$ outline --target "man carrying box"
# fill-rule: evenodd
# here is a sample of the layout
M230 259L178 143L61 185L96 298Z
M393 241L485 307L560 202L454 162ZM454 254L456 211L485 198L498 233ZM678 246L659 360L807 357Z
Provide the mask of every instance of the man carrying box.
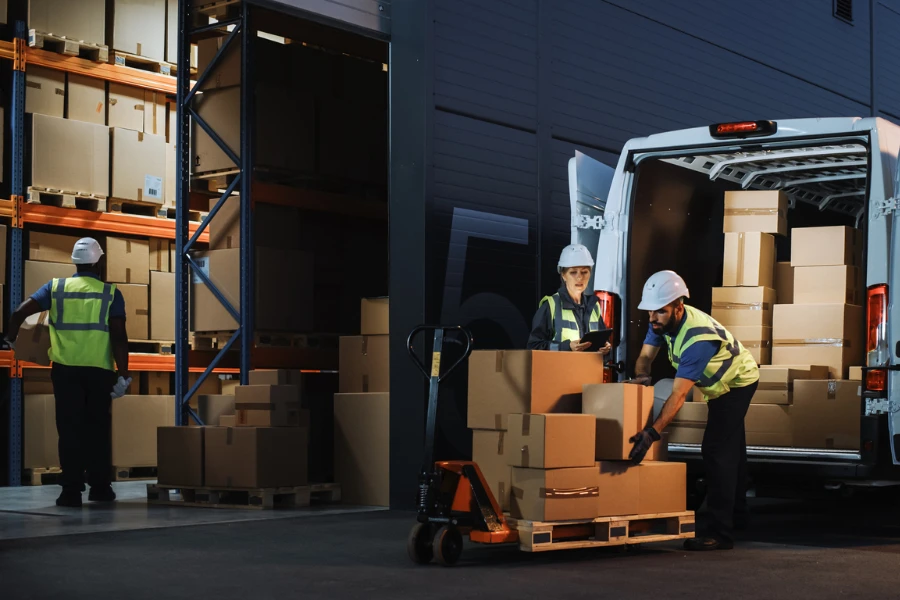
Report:
M55 396L62 492L55 503L60 506L81 508L86 469L90 488L89 501L112 502L116 497L111 485L111 400L123 396L131 381L128 371L128 352L124 298L115 285L101 282L101 260L104 254L98 242L91 238L83 238L75 243L71 258L78 272L70 278L53 279L21 304L11 316L6 341L13 347L21 325L28 316L49 310L51 377Z
M634 383L651 385L650 367L664 342L667 347L670 362L677 370L672 391L655 422L630 439L635 444L629 457L638 464L683 405L695 384L708 402L708 419L702 443L702 454L708 485L707 504L714 520L707 536L686 540L685 548L689 550L733 549L732 528L746 522L746 499L747 461L744 419L758 385L759 370L750 352L713 318L698 309L684 304L689 292L683 279L674 271L661 271L651 276L645 284L639 309L648 311L651 328L646 337L639 357L636 362Z

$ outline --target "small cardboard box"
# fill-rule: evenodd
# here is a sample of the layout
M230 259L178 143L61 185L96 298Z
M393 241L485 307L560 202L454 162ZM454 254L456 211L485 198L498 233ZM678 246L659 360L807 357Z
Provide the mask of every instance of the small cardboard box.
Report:
M99 45L105 44L106 0L80 0L76 2L69 0L28 0L28 27L43 33L53 33L54 35Z
M507 442L507 431L477 430L472 432L473 438L472 460L478 465L491 491L504 513L509 510L510 494L511 468L508 463L506 455Z
M169 256L169 240L157 238L149 238L149 271L170 272Z
M552 469L512 468L510 512L513 518L534 521L563 521L595 518L598 505L599 491L599 473L596 466L589 467ZM572 494L573 490L579 490L578 494Z
M113 283L126 283L150 285L149 257L149 244L147 240L142 240L108 237L106 244L106 281Z
M106 82L100 79L69 72L68 77L68 119L91 123L98 125L107 125L107 113Z
M639 467L623 461L602 461L597 463L597 469L599 474L598 483L599 492L597 506L597 517L637 514L640 502L640 480Z
M237 427L236 415L222 415L219 417L219 421L218 425L221 427Z
M845 378L849 366L863 363L864 351L864 309L860 306L841 304L816 304L802 305L776 305L774 312L773 331L773 365L800 365L811 364L828 366L831 379Z
M584 385L582 413L595 416L595 457L597 461L610 460L627 460L633 447L629 439L649 425L652 417L653 403L653 388L638 385L622 383Z
M334 471L335 481L340 482L342 487L342 501L350 505L373 506L390 506L390 395L385 393L351 394L338 393L334 397Z
M150 339L158 341L173 341L175 337L175 274L152 271L150 275Z
M160 485L173 486L199 487L204 485L204 434L207 428L197 427L171 426L173 427L158 427L157 432L157 447L158 481Z
M308 462L308 432L307 428L289 427L205 427L205 485L209 487L250 488L293 487L307 484Z
M26 469L60 467L58 453L58 436L56 426L55 395L51 394L25 394L23 401L24 450L22 467Z
M126 326L129 339L136 340L149 340L149 286L137 284L117 284L117 288L122 294L125 302L126 318Z
M791 407L772 404L751 404L745 417L745 428L746 442L748 446L761 446L788 447L793 445Z
M508 422L509 466L551 469L590 466L594 464L595 434L598 420L592 414L510 414Z
M792 404L794 385L796 380L817 379L824 379L828 377L829 369L825 366L760 366L758 387L752 399L752 404L773 404L788 405Z
M164 200L166 167L165 162L165 137L161 135L153 135L116 127L112 131L112 178L111 195L116 199L150 203L162 205Z
M764 191L729 191L725 193L724 228L724 233L761 232L787 236L787 212L788 198L784 192L772 190Z
M843 265L861 267L862 263L862 235L860 230L845 226L826 227L793 228L791 232L791 263L793 267L832 266Z
M111 50L116 50L160 61L166 61L165 45L166 41L166 0L109 0L109 18L107 22L107 43Z
M26 88L25 111L29 113L34 113L47 115L60 118L64 117L66 93L66 72L28 64L26 68Z
M364 298L361 302L361 335L389 335L389 298L385 297L383 298Z
M267 385L238 386L235 390L235 412L238 426L283 427L309 427L309 414L307 410L301 408L299 387L290 385L279 386Z
M148 396L126 395L112 400L111 414L112 422L112 463L116 468L150 466L157 466L157 427L175 426L175 400L173 396Z
M109 196L110 158L110 142L109 127L43 115L34 115L32 122L32 186L37 188L61 190L105 197ZM59 150L65 148L65 153Z
M75 244L80 237L47 233L35 231L29 231L28 236L28 260L62 263L66 264L69 270L74 271L71 255Z
M774 287L775 239L771 234L755 232L749 233L725 233L725 247L723 269L723 286Z
M51 347L49 324L49 311L44 311L26 318L20 329L16 341L15 356L17 360L30 362L44 366L50 366L49 352Z
M849 374L848 379L852 381L862 381L863 371L861 366L851 366L849 369Z
M860 288L861 279L858 267L838 265L840 266L797 267L794 272L794 282L793 303L800 304L833 304L841 303L857 305L863 304L862 290Z
M764 287L721 287L712 289L712 311L711 316L722 325L726 327L737 326L772 326L772 312L775 301L775 290Z
M686 464L679 462L643 462L638 468L640 487L640 497L638 507L638 514L660 514L682 512L686 511L686 488L687 484L686 473Z
M793 304L794 280L794 268L789 261L787 262L777 262L775 266L774 277L774 285L776 292L776 300L778 304Z
M222 416L236 415L236 407L235 396L227 395L200 395L198 398L198 416L205 425L221 426L220 420Z
M112 128L121 128L137 132L143 132L144 126L145 102L143 89L110 81L107 101L108 125Z
M75 267L71 264L56 263L48 262L25 260L23 298L27 298L31 296L43 286L55 278L67 278L72 276L76 271Z
M701 444L704 436L708 414L708 403L694 401L692 402L685 402L671 423L666 429L669 444Z
M344 393L369 393L388 392L390 379L389 360L389 337L384 335L364 336L341 337L339 341L339 392Z
M730 333L739 341L741 345L749 351L758 365L770 364L771 360L772 334L772 328L765 326L731 326L729 329Z
M303 380L303 373L301 370L285 369L253 369L248 375L248 381L249 385L274 385L281 386L285 385L302 386ZM300 392L302 395L302 387Z
M794 392L794 403L792 407L793 443L795 447L804 448L858 450L860 446L860 430L861 410L860 385L858 381L812 380L795 381Z

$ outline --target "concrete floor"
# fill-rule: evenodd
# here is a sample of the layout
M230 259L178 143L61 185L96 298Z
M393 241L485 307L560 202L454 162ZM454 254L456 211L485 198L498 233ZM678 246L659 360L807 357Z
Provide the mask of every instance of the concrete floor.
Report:
M67 509L64 516L43 516L54 511L36 507L39 515L3 513L4 530L15 520L65 519L69 525L58 529L73 535L0 540L0 597L5 599L34 598L219 598L276 597L314 599L431 597L436 598L484 597L501 598L710 598L823 599L843 597L896 598L900 584L900 520L892 503L876 503L867 498L853 501L754 502L754 525L734 551L699 554L685 553L678 544L649 545L624 554L606 549L526 554L512 547L467 546L462 563L454 569L412 566L405 554L405 538L414 516L393 511L304 514L180 508L140 508L140 500L127 500L110 509L77 512ZM139 528L109 525L128 521ZM105 520L106 530L90 529ZM0 506L4 506L5 490L0 489ZM201 523L202 519L218 519L217 523Z

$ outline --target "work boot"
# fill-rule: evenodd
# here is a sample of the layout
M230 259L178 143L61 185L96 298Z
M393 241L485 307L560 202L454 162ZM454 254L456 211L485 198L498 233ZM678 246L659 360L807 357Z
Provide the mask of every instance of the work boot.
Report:
M684 540L684 549L690 551L732 550L734 546L732 540L721 539L717 539L713 537L701 537Z
M89 501L96 502L114 502L117 496L110 485L105 486L91 487L88 498Z
M63 490L56 501L56 505L62 507L81 508L83 503L82 500L82 493L76 489L68 488L63 488Z

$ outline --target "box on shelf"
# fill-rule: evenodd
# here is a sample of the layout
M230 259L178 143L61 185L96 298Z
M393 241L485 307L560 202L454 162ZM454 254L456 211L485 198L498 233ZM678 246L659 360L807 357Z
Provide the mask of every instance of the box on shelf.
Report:
M223 427L237 427L236 415L220 415L218 426Z
M199 427L167 426L157 428L157 449L158 481L159 485L174 486L199 487L204 486L204 435L206 428Z
M60 118L64 117L66 93L66 72L28 64L26 68L26 84L25 113L31 113L42 114Z
M221 394L225 395L229 395L233 396L235 393L235 389L240 386L240 379L220 379ZM252 380L248 383L251 385L259 384L261 383L256 383ZM277 383L274 385L278 385Z
M48 369L24 369L22 379L22 393L26 395L33 394L39 394L41 395L54 393L51 376L51 371Z
M712 289L712 311L711 316L722 325L726 327L737 326L771 326L772 320L772 312L775 301L775 290L763 287L718 287Z
M7 280L7 269L6 265L7 261L7 237L8 231L6 225L0 225L0 283L5 284ZM2 160L2 152L0 152L0 160ZM0 116L2 116L2 111L0 111Z
M71 277L75 272L75 267L70 264L25 260L23 298L27 298L31 296L43 286L55 278L64 278Z
M653 408L653 388L639 385L622 383L584 385L582 413L595 417L595 457L597 461L610 460L627 460L633 446L629 439L650 424Z
M769 365L760 367L758 388L752 399L752 404L775 404L788 405L792 404L794 385L797 380L818 379L827 379L829 372L828 366L776 366Z
M506 457L507 441L505 431L480 430L472 431L473 438L472 459L479 467L489 488L503 511L509 511L511 468Z
M149 286L138 284L120 284L116 287L122 294L125 302L126 318L126 325L129 339L136 340L149 340Z
M767 326L732 326L727 329L751 354L756 362L761 365L771 363L772 336L772 328Z
M157 204L163 204L165 185L165 136L153 135L116 127L112 131L112 159L111 164L112 176L111 195L116 199Z
M169 240L158 238L149 238L149 267L150 271L166 272L170 272L169 257Z
M55 418L55 396L51 394L25 394L23 401L23 421L24 433L23 440L24 448L22 465L25 469L60 467L58 452L58 437Z
M159 396L166 395L171 395L173 389L171 372L144 372L142 378L140 391L142 395L155 395Z
M861 305L864 299L860 288L861 280L859 267L839 265L837 266L796 267L794 273L794 283L793 302L797 304L824 304L841 303Z
M686 464L681 462L643 462L638 468L640 487L640 497L638 507L638 514L660 514L682 512L686 510L686 493L687 479Z
M304 373L300 370L288 369L254 369L249 372L248 377L248 381L249 385L272 385L281 386L285 385L302 386ZM302 387L300 392L302 395Z
M774 287L775 239L771 234L755 232L725 233L725 246L723 268L723 286Z
M68 101L67 115L68 119L102 125L107 125L107 111L106 82L100 79L69 72L68 77L67 97Z
M795 267L826 266L846 265L851 266L862 266L862 235L860 230L845 226L826 227L794 228L791 231L791 264Z
M797 380L794 386L794 403L792 407L793 443L795 447L805 448L858 450L860 446L860 430L861 408L860 381L812 380Z
M389 356L389 336L342 336L339 341L339 389L341 393L365 393L388 392L390 381Z
M776 291L776 302L779 304L793 304L794 280L794 268L789 261L786 262L777 262L775 266L774 277L774 287Z
M240 50L241 38L239 33L225 53L220 59L214 71L208 76L201 89L206 90L237 86L239 86L241 77ZM210 63L225 41L225 37L218 36L204 39L198 41L198 72L203 72Z
M375 506L390 506L390 395L385 393L349 394L337 393L334 397L334 480L342 485L342 501L352 505Z
M863 370L862 372L863 367L859 366L851 366L849 369L849 374L848 379L852 381L862 381ZM821 378L824 379L824 377Z
M308 484L308 432L307 428L291 427L205 427L205 486L212 488L263 488L300 486Z
M701 444L704 436L708 414L708 402L694 402L685 402L671 423L666 429L669 435L668 444Z
M173 396L150 396L126 395L112 400L111 414L112 424L112 464L117 467L157 466L157 427L175 426L175 401Z
M309 412L301 408L299 387L290 385L248 385L235 388L235 412L238 426L283 427L309 427Z
M175 337L175 274L152 271L150 275L150 322L149 331L150 339L158 341L174 341Z
M146 239L142 240L125 238L107 237L105 251L106 259L106 281L113 283L128 283L149 285L150 281L149 258L149 243Z
M118 50L131 54L165 62L166 22L166 0L110 0L106 35L107 43L111 50Z
M110 81L107 99L108 122L109 128L122 128L137 132L143 132L144 124L145 106L144 91L140 88Z
M597 517L637 514L639 509L640 497L640 480L639 467L623 461L599 461L596 466L599 475L598 480Z
M26 317L20 329L16 341L15 356L17 360L29 362L44 366L50 366L49 352L51 347L49 324L49 310Z
M509 444L508 460L510 466L550 469L555 468L586 467L594 464L594 449L597 420L592 414L509 414L507 437Z
M540 469L512 467L510 513L513 518L534 521L557 521L591 519L596 517L599 492L599 473L596 466L578 468ZM571 494L572 489L583 492L576 495Z
M196 399L201 395L217 395L221 394L221 382L216 375L209 375L203 382L192 400L196 402ZM188 378L188 383L189 387L193 386L199 379L201 373L189 373Z
M100 125L42 115L34 115L32 123L32 186L43 189L63 190L104 197L109 196L110 154L110 137L108 128Z
M847 367L863 363L864 351L864 309L860 306L841 304L813 304L776 305L774 312L773 333L773 365L802 365L811 364L828 366L831 379L840 379L847 375Z
M165 181L165 192L164 205L170 207L175 207L177 203L177 184L178 162L178 156L175 143L166 143L166 155L165 160L166 164ZM170 260L171 268L174 269L174 264Z
M364 298L361 302L361 335L387 335L390 333L389 328L389 298L384 297L382 298Z
M166 9L166 35L165 58L166 62L177 64L178 23L178 0L167 0Z
M299 218L299 212L295 207L269 204L257 204L254 209L254 220L253 225L256 233L255 242L258 246L288 250L299 250L299 238L296 234ZM238 196L232 195L221 206L208 226L210 249L215 250L240 248L240 202ZM209 209L212 211L220 198L212 198L209 202Z
M70 271L74 272L75 268L72 264L72 251L79 237L34 231L28 231L28 259L38 261L64 263Z
M98 45L104 45L106 32L106 0L80 0L76 2L69 0L28 0L28 27L43 33L51 33L55 35Z
M764 191L729 191L725 193L724 222L724 233L761 232L787 236L787 212L788 198L784 192L772 190Z
M144 102L143 121L142 131L147 134L156 135L164 137L164 144L167 133L167 124L166 117L167 109L166 96L164 92L149 90L144 90L144 94L143 98Z
M198 398L198 415L204 424L214 426L221 425L220 420L222 416L236 415L236 408L235 396L227 395L200 395Z
M791 407L772 404L751 404L745 417L745 428L746 442L748 446L763 446L788 447L793 445Z

